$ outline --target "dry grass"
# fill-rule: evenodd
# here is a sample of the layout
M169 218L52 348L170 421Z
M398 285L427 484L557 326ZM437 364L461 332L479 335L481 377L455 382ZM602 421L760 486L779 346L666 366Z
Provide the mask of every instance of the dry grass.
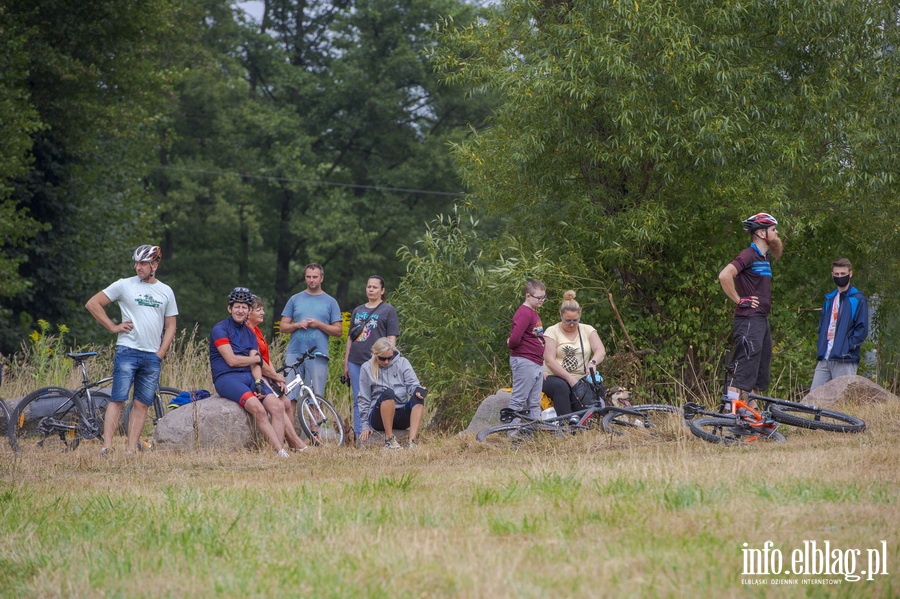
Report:
M896 457L900 443L900 405L849 408L867 420L870 430L857 436L790 430L788 443L736 448L714 446L676 432L663 439L611 437L593 433L510 451L496 450L463 437L430 438L415 452L324 448L283 462L266 453L155 453L99 459L97 443L86 442L73 454L15 457L3 446L0 454L0 595L20 597L89 596L292 596L375 597L722 596L894 596L900 506ZM769 539L787 555L806 540L830 541L832 547L866 549L887 541L889 576L837 585L747 587L741 584L743 542L759 548Z

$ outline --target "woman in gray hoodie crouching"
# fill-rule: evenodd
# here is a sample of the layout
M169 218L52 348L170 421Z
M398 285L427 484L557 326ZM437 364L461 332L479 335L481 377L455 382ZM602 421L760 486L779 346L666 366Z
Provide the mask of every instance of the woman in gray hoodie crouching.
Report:
M358 401L362 426L361 441L366 441L374 430L385 432L385 449L401 449L401 445L395 440L394 430L409 430L407 448L412 449L416 447L418 433L424 416L424 400L428 389L422 387L409 361L398 352L395 345L387 336L377 340L372 347L372 357L360 370Z

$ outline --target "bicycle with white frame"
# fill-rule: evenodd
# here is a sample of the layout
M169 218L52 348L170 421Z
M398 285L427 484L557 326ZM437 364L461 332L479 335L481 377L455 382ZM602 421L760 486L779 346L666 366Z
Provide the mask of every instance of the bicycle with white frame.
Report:
M313 346L292 364L287 364L277 371L283 373L289 368L293 369L295 374L294 378L287 382L283 396L300 387L297 397L297 415L302 431L314 445L331 445L340 446L344 444L346 437L343 423L336 409L329 401L313 392L312 388L307 385L300 374L299 367L308 359L326 359L315 354L317 347ZM281 392L279 388L275 387L276 393Z

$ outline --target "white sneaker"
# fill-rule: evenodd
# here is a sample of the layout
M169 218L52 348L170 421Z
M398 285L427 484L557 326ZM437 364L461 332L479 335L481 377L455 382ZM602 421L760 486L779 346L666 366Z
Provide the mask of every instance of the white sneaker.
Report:
M384 449L389 450L398 450L403 449L399 443L393 435L392 437L385 439L384 445Z
M276 452L277 457L278 456L284 458L290 458L290 454L283 448Z

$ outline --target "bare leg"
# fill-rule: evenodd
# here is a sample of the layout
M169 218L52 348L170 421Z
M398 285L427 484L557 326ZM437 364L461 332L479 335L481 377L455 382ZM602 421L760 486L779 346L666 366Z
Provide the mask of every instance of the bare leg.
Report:
M278 445L275 449L279 449L283 447L285 435L285 416L283 403L275 394L269 394L263 399L262 404L265 409L271 416L271 424L278 440Z
M257 429L270 444L274 448L276 452L283 448L283 429L280 435L276 433L275 429L269 421L266 409L260 401L255 397L251 397L244 405L244 409L253 416ZM278 420L283 428L283 416L279 416Z
M288 397L284 396L281 400L285 409L285 425L284 423L285 437L287 442L290 447L296 450L306 449L307 445L299 436L293 423L294 421L292 417L292 405L293 403Z
M409 439L411 441L416 441L419 430L424 417L424 404L417 404L412 407L410 418Z
M131 411L128 426L128 435L127 439L126 452L133 452L137 450L137 445L144 427L148 412L149 406L133 398Z
M750 407L754 409L758 409L757 407L757 403L755 399L749 399L746 392L743 392L742 397L747 402ZM760 390L755 389L750 392L758 395Z
M123 408L123 402L114 402L110 401L107 405L104 418L103 439L104 449L108 449L112 448L112 442Z
M394 400L383 400L381 403L380 412L384 428L385 438L388 439L394 436L393 433L393 421L396 410L396 405Z

